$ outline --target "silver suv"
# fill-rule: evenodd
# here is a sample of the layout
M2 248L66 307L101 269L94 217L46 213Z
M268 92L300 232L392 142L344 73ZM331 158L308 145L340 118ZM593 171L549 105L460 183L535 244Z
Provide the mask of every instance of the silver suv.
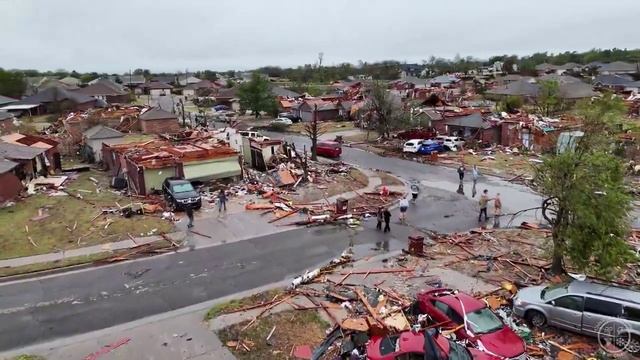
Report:
M640 293L629 289L585 281L575 281L557 285L529 287L520 290L514 299L513 310L515 314L528 320L533 326L542 327L548 324L560 328L591 336L612 340L618 346L633 354L640 354Z

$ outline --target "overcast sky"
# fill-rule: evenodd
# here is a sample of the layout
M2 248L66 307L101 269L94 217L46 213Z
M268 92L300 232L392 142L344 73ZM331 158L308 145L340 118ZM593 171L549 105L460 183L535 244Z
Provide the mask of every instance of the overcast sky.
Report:
M137 68L148 68L154 71L249 69L265 65L294 66L315 62L319 52L324 52L324 64L392 59L417 63L432 56L453 57L458 53L482 58L505 53L523 55L538 51L587 50L591 48L639 48L640 0L497 0L493 1L461 0L201 0L0 0L0 67L47 70L60 69L117 73Z

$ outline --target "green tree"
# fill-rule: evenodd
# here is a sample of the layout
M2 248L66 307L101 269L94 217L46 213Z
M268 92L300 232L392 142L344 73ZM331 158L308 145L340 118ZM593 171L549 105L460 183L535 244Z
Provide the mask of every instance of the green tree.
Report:
M252 111L257 119L260 115L260 111L269 111L273 109L274 97L271 93L269 85L269 81L258 73L254 72L250 81L242 84L238 89L237 93L240 100L240 104L243 109Z
M204 70L201 75L202 79L208 80L210 81L214 81L218 79L217 74L215 71L208 70Z
M561 102L559 88L559 82L552 80L544 80L539 82L540 88L536 103L539 111L546 116L549 116L553 113L559 110L561 106Z
M91 81L95 80L98 76L96 73L86 73L80 76L80 81L84 84L86 84L90 82Z
M509 113L513 113L518 112L516 111L523 107L523 101L522 97L516 96L508 96L499 102L497 105L499 111L503 111Z
M0 95L16 98L20 98L23 94L26 89L26 83L23 76L20 72L10 71L6 71L0 68Z
M620 111L619 101L610 96L590 103L582 103L578 112L584 120L584 134L574 147L568 147L563 152L545 157L543 163L536 168L535 181L541 192L547 198L543 204L543 214L552 225L552 272L558 274L564 271L566 261L577 270L591 273L610 278L625 264L635 258L626 240L630 224L628 215L631 208L631 198L624 185L624 169L622 161L611 153L612 146L610 134L606 129L611 129L624 113Z

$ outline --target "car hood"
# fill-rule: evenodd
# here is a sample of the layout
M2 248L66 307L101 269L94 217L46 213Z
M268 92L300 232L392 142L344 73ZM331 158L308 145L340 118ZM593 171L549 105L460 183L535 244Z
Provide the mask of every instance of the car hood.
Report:
M503 328L492 333L484 334L480 335L478 339L482 344L486 348L487 352L495 354L499 356L509 358L521 355L525 350L525 346L523 340L508 327L504 326Z
M515 298L528 303L540 303L544 301L541 298L541 294L545 286L534 286L530 287L527 287L519 290Z
M200 196L197 192L193 191L187 191L185 192L173 193L173 196L177 199L183 199L199 197Z

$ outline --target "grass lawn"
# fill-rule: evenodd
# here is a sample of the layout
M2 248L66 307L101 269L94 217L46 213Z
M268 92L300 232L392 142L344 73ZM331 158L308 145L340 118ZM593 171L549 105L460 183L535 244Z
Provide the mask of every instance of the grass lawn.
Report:
M107 173L90 171L78 174L78 179L67 182L66 190L71 196L49 196L45 194L36 194L17 202L14 206L0 209L0 259L34 255L122 240L128 238L128 234L139 236L157 228L156 233L171 232L174 228L173 224L154 216L134 216L128 219L118 215L103 215L91 221L102 209L116 207L116 202L123 206L129 203L128 198L109 192ZM38 209L47 207L49 217L37 221L29 220L38 215ZM96 194L96 186L89 178L98 179L101 188L100 192ZM31 245L28 236L39 246ZM84 199L75 198L79 193ZM108 220L110 224L105 230Z
M214 306L209 310L205 316L205 320L210 320L222 314L238 309L249 306L272 301L277 295L281 295L284 291L281 289L273 289L244 298L240 299L234 299L227 302L221 303Z
M107 251L89 255L66 258L64 260L33 264L16 267L6 268L0 268L0 277L29 273L40 271L48 270L87 263L108 258L114 256L116 252L110 252Z
M290 353L295 346L302 345L314 345L320 343L325 337L325 331L330 325L322 319L315 310L293 310L282 312L260 319L253 325L243 332L239 332L248 322L241 323L227 328L218 333L222 344L232 345L234 341L241 340L251 351L247 352L241 345L237 351L235 346L228 346L232 353L240 360L287 359L291 359ZM271 346L265 340L275 325L275 329L270 340Z
M10 359L8 360L46 360L45 358L40 356L34 355L19 355Z
M466 152L463 156L465 164L469 167L475 165L477 165L481 173L486 172L492 173L498 175L533 175L534 170L531 162L529 162L529 157L522 155L513 155L500 152L496 152L490 155L496 159L494 160L482 160L484 156L480 154L474 155Z
M133 134L126 134L123 139L123 143L129 143L144 142L152 140L158 139L158 137L154 135L135 133L131 133Z

